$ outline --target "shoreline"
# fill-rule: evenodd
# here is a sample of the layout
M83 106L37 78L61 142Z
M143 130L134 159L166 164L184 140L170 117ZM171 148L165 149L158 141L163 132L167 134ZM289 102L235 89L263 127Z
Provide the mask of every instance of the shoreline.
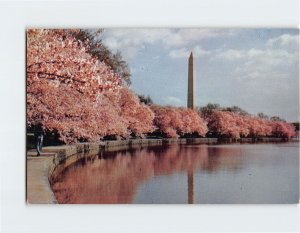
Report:
M72 145L50 146L44 147L41 156L37 157L35 150L30 150L26 152L27 156L26 177L26 204L58 204L51 187L52 182L68 167L79 160L86 157L96 156L104 152L111 151L117 151L132 148L138 148L152 146L159 146L173 144L209 144L207 145L223 143L273 143L286 142L288 141L281 138L270 138L265 137L261 138L243 138L236 140L229 138L186 138L146 139L134 139L114 141L107 141L96 143L80 143Z

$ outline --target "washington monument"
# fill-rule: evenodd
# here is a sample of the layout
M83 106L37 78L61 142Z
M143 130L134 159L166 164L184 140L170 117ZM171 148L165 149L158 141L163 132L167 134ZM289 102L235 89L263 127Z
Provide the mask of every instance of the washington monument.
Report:
M195 105L196 105L195 100L195 80L196 78L194 66L194 60L192 52L191 53L189 57L188 66L188 90L187 103L187 107L193 109L194 109Z
M194 109L196 103L195 102L195 81L196 77L194 67L194 60L192 52L190 53L188 64L188 86L187 103L187 107L193 109ZM188 185L188 203L191 204L195 203L194 186L194 171L195 170L191 169L187 171Z

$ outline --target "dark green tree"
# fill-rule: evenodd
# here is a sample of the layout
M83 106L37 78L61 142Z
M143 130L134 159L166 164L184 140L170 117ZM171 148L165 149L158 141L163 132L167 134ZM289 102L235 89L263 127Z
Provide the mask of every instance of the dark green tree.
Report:
M153 104L153 101L149 95L148 96L142 95L138 95L140 102L145 103L143 104L149 105Z
M299 131L299 122L293 122L292 124L294 125L296 130Z
M227 111L237 113L241 115L250 115L248 112L241 108L237 106L233 106L231 107L226 107L222 109L225 111Z
M262 112L261 112L257 114L258 117L264 119L269 119L269 116L265 114Z
M205 119L211 114L213 110L220 110L222 109L220 105L215 103L208 103L206 106L202 107L201 106L198 110L203 118Z
M278 116L274 116L270 117L270 120L273 121L281 121L286 122L286 120L282 118L281 118Z

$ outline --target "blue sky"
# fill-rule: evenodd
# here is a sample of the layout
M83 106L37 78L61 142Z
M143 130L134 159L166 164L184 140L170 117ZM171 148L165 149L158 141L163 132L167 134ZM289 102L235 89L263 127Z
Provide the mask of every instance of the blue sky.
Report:
M178 29L174 28L164 29L128 29L105 29L102 38L105 44L114 51L119 50L131 68L132 76L132 83L131 87L136 93L150 95L154 102L163 105L186 106L187 92L187 70L188 56L192 50L195 58L197 79L196 86L197 106L203 106L209 103L218 103L222 106L228 106L237 105L253 114L261 112L271 116L276 115L291 121L299 120L299 29L224 29L206 28L196 29L192 28Z

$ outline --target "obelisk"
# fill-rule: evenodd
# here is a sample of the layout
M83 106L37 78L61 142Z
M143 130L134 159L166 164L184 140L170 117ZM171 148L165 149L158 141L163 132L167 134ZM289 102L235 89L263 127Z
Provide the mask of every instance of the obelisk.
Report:
M187 107L193 109L194 109L196 103L195 102L195 81L196 77L194 67L194 60L192 52L190 53L188 64L188 88L187 103ZM188 170L187 179L188 177L188 204L193 204L195 203L194 186L194 171L195 170L192 169Z
M189 57L188 66L188 90L187 103L187 107L193 109L194 109L196 103L195 102L195 81L196 77L194 67L194 61L193 54L192 51Z

